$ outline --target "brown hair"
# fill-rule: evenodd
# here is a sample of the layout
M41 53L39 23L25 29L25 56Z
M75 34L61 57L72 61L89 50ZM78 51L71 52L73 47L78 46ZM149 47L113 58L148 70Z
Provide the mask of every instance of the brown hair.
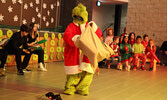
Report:
M150 44L150 43L152 40L154 44L153 48L153 51L155 51L155 43L153 39L149 39L148 46L151 47Z
M107 36L109 36L109 30L112 30L112 35L113 37L113 32L114 32L113 28L107 28L106 35Z
M117 41L115 40L119 39L119 36L114 36L113 41Z

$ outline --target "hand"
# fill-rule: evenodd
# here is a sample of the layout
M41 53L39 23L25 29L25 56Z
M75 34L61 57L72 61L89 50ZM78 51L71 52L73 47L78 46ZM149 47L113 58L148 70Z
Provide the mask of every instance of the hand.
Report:
M29 51L25 49L23 49L23 53L24 51L25 53L30 54L30 51Z
M128 48L125 44L124 49L127 53L128 49Z

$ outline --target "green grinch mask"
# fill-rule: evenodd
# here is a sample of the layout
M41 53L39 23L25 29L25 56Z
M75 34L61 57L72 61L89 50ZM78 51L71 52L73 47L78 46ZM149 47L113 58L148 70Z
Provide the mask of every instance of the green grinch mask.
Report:
M80 24L78 25L86 23L88 20L88 11L87 13L86 8L83 4L79 3L81 4L77 4L79 5L75 7L72 11L72 17L74 22Z

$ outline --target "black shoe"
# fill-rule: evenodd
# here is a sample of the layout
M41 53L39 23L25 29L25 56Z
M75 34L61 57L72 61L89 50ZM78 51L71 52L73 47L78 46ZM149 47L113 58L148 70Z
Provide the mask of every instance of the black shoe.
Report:
M21 69L20 71L18 71L17 75L24 75L24 73Z
M151 67L150 66L149 71L152 71L153 69L153 67Z

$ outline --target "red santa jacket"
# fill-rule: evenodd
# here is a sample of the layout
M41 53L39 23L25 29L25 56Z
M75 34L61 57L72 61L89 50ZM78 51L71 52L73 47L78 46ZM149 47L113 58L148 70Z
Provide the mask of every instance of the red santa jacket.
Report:
M79 69L80 65L79 66L80 62L79 64L80 55L79 57L80 53L79 48L77 48L74 44L73 40L72 39L74 36L82 34L81 33L81 29L82 31L84 30L82 27L82 30L80 26L73 22L74 23L70 23L67 27L64 34L63 38L65 42L64 58L65 66L65 70L66 74L75 74L79 73ZM100 37L102 34L101 30L98 28L96 28L96 32L95 32L99 38L100 38ZM89 63L90 63L89 59L84 55L83 60L82 58L82 62ZM88 23L87 22L84 26L84 28L86 27Z

